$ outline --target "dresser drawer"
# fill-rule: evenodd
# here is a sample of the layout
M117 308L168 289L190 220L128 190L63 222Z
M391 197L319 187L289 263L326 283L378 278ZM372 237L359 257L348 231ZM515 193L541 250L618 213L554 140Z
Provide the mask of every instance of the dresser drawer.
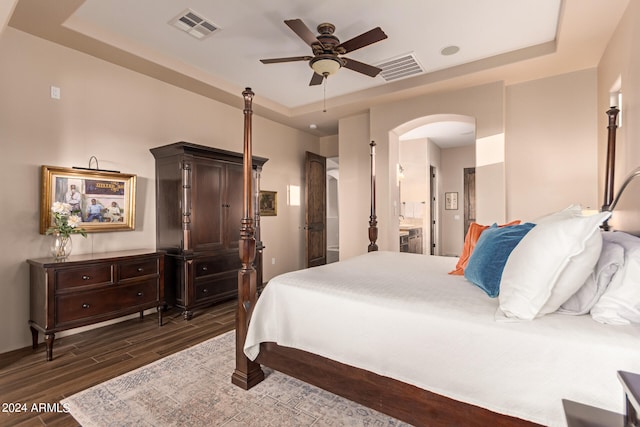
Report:
M232 253L225 254L214 257L210 257L198 259L195 260L195 277L199 277L226 272L232 270L239 270L241 266L239 255L236 251Z
M118 263L118 281L150 275L158 274L158 263L156 258L152 259Z
M98 316L104 316L110 313L119 311L125 308L132 308L143 305L157 302L158 298L158 284L157 279L150 279L142 282L123 286L117 286L96 291L80 292L56 297L56 323L57 325Z
M113 269L112 264L95 264L97 265L87 266L79 268L61 269L55 272L56 290L64 289L82 286L104 284L114 284Z
M205 300L211 299L220 300L235 295L237 292L238 281L237 274L231 273L215 279L211 280L197 281L195 288L195 300L197 304Z

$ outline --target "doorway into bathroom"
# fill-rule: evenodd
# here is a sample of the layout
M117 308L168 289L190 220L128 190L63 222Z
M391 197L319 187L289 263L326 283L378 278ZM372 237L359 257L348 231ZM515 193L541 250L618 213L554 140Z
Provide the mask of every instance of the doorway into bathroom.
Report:
M339 212L338 195L339 173L339 161L338 157L329 157L326 162L327 202L327 263L335 262L339 260Z

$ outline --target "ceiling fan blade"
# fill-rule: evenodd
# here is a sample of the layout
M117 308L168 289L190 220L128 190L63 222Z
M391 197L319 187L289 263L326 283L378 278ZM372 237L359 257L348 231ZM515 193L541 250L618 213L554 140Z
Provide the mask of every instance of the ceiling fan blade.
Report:
M352 70L372 77L376 77L383 69L376 67L348 58L341 57L344 61L344 67Z
M290 20L284 20L285 24L291 28L294 32L310 46L314 43L318 43L325 48L322 44L317 38L315 34L304 24L302 20L298 19L292 19Z
M375 28L344 42L337 46L337 48L341 47L345 49L345 54L361 48L385 39L388 37L379 26Z
M285 57L281 58L263 59L259 60L264 64L280 63L285 62L303 61L307 61L312 60L313 56L299 56L297 57Z
M323 80L324 80L324 76L321 75L314 72L311 80L309 84L309 86L319 85L322 84Z

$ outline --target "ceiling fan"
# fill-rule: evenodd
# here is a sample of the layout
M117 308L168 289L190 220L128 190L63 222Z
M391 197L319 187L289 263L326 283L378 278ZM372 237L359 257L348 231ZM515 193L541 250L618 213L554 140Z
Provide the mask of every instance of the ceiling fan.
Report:
M310 82L310 86L321 84L325 78L344 67L363 74L373 77L377 76L382 70L377 67L348 58L340 56L385 39L388 37L379 26L345 42L341 42L334 34L335 26L329 23L322 23L317 26L318 37L299 19L293 19L284 21L294 32L312 48L313 56L303 56L267 59L260 59L262 63L267 64L298 61L308 61L314 73Z

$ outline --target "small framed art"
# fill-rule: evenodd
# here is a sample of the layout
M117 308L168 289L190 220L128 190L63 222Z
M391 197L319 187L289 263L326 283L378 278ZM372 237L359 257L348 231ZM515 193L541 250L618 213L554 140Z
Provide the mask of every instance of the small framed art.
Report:
M277 192L273 191L260 191L259 200L259 208L261 216L277 216Z
M458 208L458 192L445 192L445 210L457 210Z

